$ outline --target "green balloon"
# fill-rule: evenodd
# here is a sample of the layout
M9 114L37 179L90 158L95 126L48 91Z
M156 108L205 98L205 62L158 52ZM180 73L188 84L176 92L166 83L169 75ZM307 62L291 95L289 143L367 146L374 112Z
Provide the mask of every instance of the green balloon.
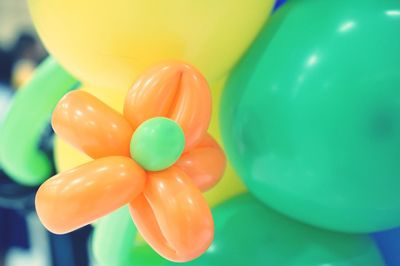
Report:
M185 265L189 266L202 265L216 266L221 265L241 266L245 265L252 266L321 266L325 265L334 266L382 266L383 262L372 240L366 235L354 235L330 232L304 225L282 215L268 208L251 196L248 194L239 196L220 205L213 210L213 214L215 221L215 237L214 241L206 253L196 260L186 263L173 263L162 258L147 245L136 245L133 240L137 232L134 227L126 207L101 220L95 229L93 245L97 262L102 266L110 265L121 266L135 265L150 266Z
M145 243L136 243L135 239L138 233L130 216L128 206L125 206L103 218L96 224L93 235L92 246L94 257L98 265L103 266L125 266L140 265L144 266L148 265L155 266L163 266L167 261L161 257Z
M3 168L12 179L21 184L29 186L35 186L40 184L52 174L52 163L44 153L39 150L39 141L46 127L49 123L51 113L62 96L77 85L78 81L68 73L52 58L49 58L40 65L27 85L20 89L14 98L0 130L0 162Z
M366 235L354 235L331 232L305 225L290 219L268 208L249 194L245 194L232 199L222 204L212 211L215 218L215 240L205 254L198 259L184 265L193 266L213 265L248 266L326 266L379 266L384 265L377 249L372 240Z
M301 221L321 227L348 232L370 232L400 226L400 1L383 0L335 0L328 1L306 0L290 1L273 16L247 54L233 72L224 93L221 108L222 134L228 156L250 190L262 201L275 209Z
M150 171L161 171L171 166L178 160L184 149L185 143L184 133L180 126L173 120L161 117L157 117L148 120L142 123L136 130L132 137L130 148L132 158L144 168Z
M131 219L124 219L129 217L129 210L127 206L125 206L103 218L98 221L95 226L94 229L92 244L93 254L97 262L101 265L117 265L121 266L128 265L129 259L129 254L131 253L133 241L136 234L136 229ZM113 240L118 238L118 241Z

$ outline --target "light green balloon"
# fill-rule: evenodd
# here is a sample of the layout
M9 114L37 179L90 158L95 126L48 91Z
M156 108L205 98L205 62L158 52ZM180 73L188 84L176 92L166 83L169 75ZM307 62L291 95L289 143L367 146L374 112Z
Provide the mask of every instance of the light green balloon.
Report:
M98 221L94 229L92 250L97 263L105 266L112 265L121 266L130 265L130 255L133 249L133 244L137 231L129 215L129 208L125 206L112 213Z
M136 265L144 266L148 265L155 266L160 266L167 262L157 254L145 243L136 244L137 235L138 233L129 213L129 208L125 206L103 218L97 223L94 229L92 244L93 253L97 264L101 266L132 266Z
M275 13L247 54L232 73L223 96L221 110L221 129L227 155L251 192L266 204L283 213L304 222L325 228L348 232L372 232L400 226L400 7L400 1L378 0L291 0Z
M132 138L130 148L132 158L144 168L150 171L160 171L169 167L175 163L183 152L185 144L185 139L183 131L179 125L173 120L161 117L156 117L143 122L136 130Z
M38 67L29 83L19 90L12 101L10 108L0 129L0 162L5 172L15 181L23 185L31 186L35 186L40 184L51 175L53 170L51 161L44 153L39 150L39 141L46 127L49 123L51 114L57 103L62 97L66 93L77 85L78 81L68 73L52 58L49 58Z

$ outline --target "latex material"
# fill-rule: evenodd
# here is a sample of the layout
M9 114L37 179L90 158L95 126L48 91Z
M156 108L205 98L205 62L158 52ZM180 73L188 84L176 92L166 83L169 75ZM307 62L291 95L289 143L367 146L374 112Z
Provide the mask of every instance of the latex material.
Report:
M227 160L227 163L223 178L211 189L204 194L205 197L210 205L210 206L214 206L236 195L247 191L247 189L244 185L242 181L236 173L233 168L232 164ZM212 90L211 89L212 95L213 111L209 131L211 135L215 138L220 145L222 144L222 140L221 136L220 127L221 97L225 83L225 78L215 84Z
M197 257L205 251L212 242L214 233L213 222L212 216L207 204L198 190L182 170L172 167L162 172L149 173L148 183L143 196L138 198L131 202L131 214L135 223L144 239L158 252L164 255L170 260L182 262L188 261Z
M326 231L307 226L287 218L266 207L249 195L237 197L222 204L213 210L216 226L215 240L206 253L201 257L187 265L227 265L238 266L245 265L302 266L384 266L378 251L373 242L368 236L343 234Z
M174 122L185 128L187 132L180 132L182 139L184 134L195 143L200 143L209 149L211 159L215 157L214 164L222 164L211 167L210 174L208 169L198 169L197 166L206 164L202 163L203 157L191 158L195 167L186 167L185 171L176 166L157 172L146 172L129 157L120 157L136 166L137 173L144 173L143 177L134 173L119 173L118 169L111 171L106 171L115 164L106 157L53 177L44 183L39 190L36 203L39 217L48 229L57 233L67 232L90 222L126 204L127 199L131 200L132 217L146 240L153 247L163 256L171 260L184 262L196 258L207 249L213 238L213 223L211 213L200 191L185 172L190 172L197 176L203 174L209 178L211 187L221 178L214 169L224 169L225 159L221 160L222 150L208 134L203 124L208 125L210 111L203 107L196 109L186 106L186 102L198 107L200 105L194 100L209 100L209 90L207 85L197 86L203 77L197 77L195 82L182 82L184 91L177 94L174 101L167 105L167 109L176 114ZM95 157L110 156L116 151L124 150L124 136L132 135L132 130L128 122L135 128L134 139L137 131L141 136L136 140L149 141L143 137L142 127L136 128L132 110L141 111L137 106L157 106L157 101L161 106L165 100L155 97L151 100L145 96L146 91L142 89L152 82L156 83L160 73L154 72L154 75L139 78L128 94L123 116L114 111L93 96L81 91L72 92L62 99L53 114L53 126L57 132L64 136L71 142ZM179 63L159 67L160 72L166 69L184 69L189 77L195 77L198 72ZM147 115L143 124L159 123L161 119L143 109L143 114ZM128 179L137 179L138 185L121 182L118 176ZM110 139L116 139L117 146L108 145ZM80 145L83 138L88 140L89 146ZM98 174L104 172L106 177L98 178ZM85 186L79 190L71 189L81 185ZM79 177L86 177L87 183L81 181ZM58 209L55 216L50 210ZM159 92L163 93L165 87L161 86ZM204 102L204 105L210 108L210 103ZM187 149L186 153L191 154L192 149ZM171 123L171 120L163 118L166 122ZM104 202L109 198L110 204ZM93 209L87 211L88 205ZM183 150L183 142L179 151ZM114 171L117 176L112 177ZM92 190L98 186L102 188ZM91 201L96 203L93 207ZM218 173L223 175L223 170ZM200 116L196 112L200 112Z
M54 160L57 172L63 172L69 169L74 168L80 165L91 161L90 157L75 147L55 135L54 138ZM127 91L123 91L121 90L115 91L107 89L94 87L84 85L79 88L79 90L87 92L94 96L107 105L121 114L122 113L123 105L126 95Z
M218 183L204 194L205 198L211 207L241 192L247 191L245 187L234 171L230 163L227 162L225 173ZM55 137L55 161L58 172L62 172L75 167L86 162L90 161L90 157L81 152L56 136ZM124 97L126 96L126 92L122 90L114 91L107 89L97 88L89 86L84 86L81 90L88 92L97 97L102 101L120 113L121 113L123 109ZM224 79L214 85L212 91L212 106L213 112L209 130L211 135L220 143L219 113L221 93L224 83ZM202 190L209 188L210 184L204 183L205 187ZM181 166L181 170L186 167ZM199 186L200 182L195 184ZM190 174L193 179L195 177Z
M229 0L223 0L216 3L212 0L197 2L188 2L184 0L165 1L161 0L119 0L115 1L77 0L54 1L50 0L30 0L29 4L32 17L41 38L48 49L66 68L86 83L113 89L126 89L133 84L138 74L153 65L165 60L173 59L186 61L196 66L210 80L217 80L229 71L254 39L271 12L275 0L238 0L233 3Z
M369 237L365 235L352 235L330 232L304 225L288 218L266 207L250 195L242 195L225 202L213 209L213 214L215 222L215 239L206 253L199 258L184 265L225 265L240 266L244 265L255 266L261 265L282 266L384 266L382 260L376 247ZM132 241L132 237L136 232L134 227L124 227L125 231L131 238L119 235L120 229L117 225L123 225L129 220L129 216L125 210L101 222L94 232L94 248L97 261L102 266L110 265L112 261L114 266L136 265L148 265L157 266L178 265L164 260L148 247ZM99 241L100 237L116 244L111 246ZM106 230L112 228L116 230L111 232ZM122 263L119 258L126 258ZM124 249L117 249L121 245Z
M224 153L217 142L210 136L208 134L193 150L189 151L182 155L176 163L176 166L182 170L189 176L199 189L203 191L210 189L215 185L216 181L220 179L223 175L226 167L226 159Z
M132 160L125 157L116 156L102 158L66 172L57 175L44 182L37 192L35 203L38 216L45 227L52 232L60 234L70 232L92 222L129 202L143 191L146 179L146 173Z
M67 92L77 85L77 80L69 74L51 58L49 58L38 67L29 83L24 86L15 96L8 112L4 119L2 127L0 131L0 159L2 166L11 178L18 183L29 186L34 186L39 184L49 177L53 171L51 162L47 156L38 149L40 137L48 124L49 115L55 107L58 100Z
M67 140L67 141L93 158L99 158L112 155L130 156L130 150L129 148L133 130L128 121L121 115L90 94L82 91L74 91L69 93L60 100L56 107L52 117L52 125L56 134Z
M385 261L385 265L388 266L395 266L400 265L400 252L399 254L400 246L400 228L397 228L393 229L373 234L373 237L375 241L378 246L381 253Z
M124 110L124 115L130 122L135 129L137 127L146 120L152 117L164 116L176 121L181 126L185 136L185 150L189 149L196 145L204 135L209 126L211 114L211 97L208 85L202 74L192 67L186 64L175 62L177 63L166 63L153 67L142 74L135 83L132 89L129 91L125 101Z
M130 148L131 157L145 169L149 171L161 171L173 165L179 158L182 154L185 144L185 140L183 131L177 123L170 119L160 117L147 120L138 127L132 137Z
M0 165L0 208L12 209L18 212L24 212L32 210L32 201L34 197L36 190L34 187L27 187L14 182L13 180L10 180L2 170ZM3 84L0 84L0 132L1 130L1 124L4 116L5 116L12 99L13 93L12 89L8 87ZM4 216L1 216L0 223L4 223ZM1 213L4 215L2 210Z
M130 217L128 207L126 206L100 219L94 230L92 244L93 253L97 264L106 266L107 265L130 265L134 264L131 260L130 254L132 253L132 248L137 231ZM110 239L111 235L114 239ZM118 238L118 241L113 240Z
M111 265L120 266L143 265L149 265L154 266L166 264L166 260L160 256L146 243L142 240L135 227L130 216L129 208L126 206L101 219L96 226L93 233L92 244L92 248L96 265L105 266Z
M344 1L328 1L298 0L289 2L276 12L251 49L231 75L222 106L222 129L228 155L250 190L261 200L276 209L301 221L325 228L350 232L372 232L400 225L400 199L398 195L400 167L399 161L400 139L400 75L400 3L396 1L366 0Z

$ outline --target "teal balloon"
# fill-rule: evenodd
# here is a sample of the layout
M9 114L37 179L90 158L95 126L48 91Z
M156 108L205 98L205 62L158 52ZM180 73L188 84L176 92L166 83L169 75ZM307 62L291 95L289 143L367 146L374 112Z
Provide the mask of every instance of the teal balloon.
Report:
M384 265L377 249L372 240L367 235L353 235L331 232L315 228L299 223L268 208L248 194L239 196L220 205L212 211L215 218L215 240L205 254L198 259L184 265L190 266L219 265L242 266L326 266L379 266Z
M223 139L228 157L250 190L264 203L283 213L306 223L325 228L347 232L372 232L400 226L400 1L385 0L332 0L328 1L312 0L290 1L275 13L251 48L234 70L223 95L221 110L221 126Z
M319 229L297 222L278 213L265 206L249 194L238 196L220 205L213 210L213 216L215 220L215 238L211 246L200 258L188 263L173 263L162 258L145 243L137 244L135 240L137 232L130 218L129 211L125 207L101 220L95 228L93 244L96 261L100 266L105 265L126 266L130 265L153 266L172 266L180 265L191 266L204 265L215 266L219 265L242 266L333 266L383 266L382 260L372 240L366 235L354 235L332 232Z

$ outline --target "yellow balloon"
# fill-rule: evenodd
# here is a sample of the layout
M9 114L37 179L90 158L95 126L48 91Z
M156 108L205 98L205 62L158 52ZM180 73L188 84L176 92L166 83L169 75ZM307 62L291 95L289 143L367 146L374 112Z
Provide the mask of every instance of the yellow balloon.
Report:
M206 199L211 206L214 206L223 201L247 190L241 181L234 171L230 163L228 163L226 171L223 177L219 183L205 194ZM70 169L92 160L92 159L78 150L66 143L56 136L55 139L55 157L56 167L59 173L60 172ZM124 100L127 92L123 90L114 90L104 89L87 86L80 88L94 95L111 107L121 113L122 111ZM209 131L221 145L221 140L219 126L219 105L224 81L220 81L214 86L212 91L213 95L213 114Z
M133 83L138 74L150 66L166 60L181 60L192 64L200 70L209 81L215 81L225 76L251 43L267 19L274 4L274 0L205 0L197 1L175 0L29 0L31 15L41 38L49 51L65 68L85 83L100 87L126 89Z
M242 182L238 176L235 172L229 160L224 175L220 182L214 187L204 194L208 202L212 207L230 198L243 192L247 191L247 189ZM220 125L219 121L220 115L220 102L221 96L226 79L224 79L213 86L212 93L213 109L211 122L209 130L210 134L222 145L222 140L220 132Z

